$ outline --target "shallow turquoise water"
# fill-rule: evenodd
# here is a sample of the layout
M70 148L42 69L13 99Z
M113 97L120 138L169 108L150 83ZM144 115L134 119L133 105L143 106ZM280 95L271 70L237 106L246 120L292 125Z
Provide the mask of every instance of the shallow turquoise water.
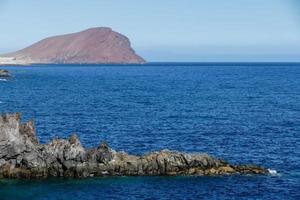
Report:
M81 199L118 198L128 199L141 198L156 199L161 198L184 199L234 199L299 199L300 181L300 65L279 64L275 66L250 64L245 66L233 65L213 65L179 63L175 64L158 64L143 66L56 66L7 67L15 76L9 81L0 81L0 112L22 112L25 119L35 118L41 142L47 142L55 136L67 137L74 132L78 133L84 145L88 147L98 145L101 140L106 140L113 148L139 154L165 148L190 152L206 152L236 163L257 163L279 172L276 176L192 177L141 177L101 178L82 180L13 181L4 180L0 182L0 199L65 199L73 197Z

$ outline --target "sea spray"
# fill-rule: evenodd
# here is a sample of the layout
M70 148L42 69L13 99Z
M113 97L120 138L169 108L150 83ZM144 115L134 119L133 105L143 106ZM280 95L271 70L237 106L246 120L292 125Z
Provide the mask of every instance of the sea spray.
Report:
M279 174L278 173L276 170L272 169L268 169L269 174L274 176Z

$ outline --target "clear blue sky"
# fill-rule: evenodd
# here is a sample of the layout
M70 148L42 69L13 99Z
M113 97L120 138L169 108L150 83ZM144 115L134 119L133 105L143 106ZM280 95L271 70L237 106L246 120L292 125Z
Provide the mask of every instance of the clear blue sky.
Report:
M0 53L17 50L48 36L78 31L92 27L101 26L107 26L129 37L135 50L148 61L275 61L300 61L300 6L297 0L125 0L87 0L83 1L71 0L0 0L0 20L1 24L0 41Z

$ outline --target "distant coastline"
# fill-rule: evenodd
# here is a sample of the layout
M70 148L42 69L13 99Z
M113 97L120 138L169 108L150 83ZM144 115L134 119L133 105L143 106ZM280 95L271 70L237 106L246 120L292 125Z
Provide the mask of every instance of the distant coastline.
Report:
M192 66L267 66L265 65L274 66L280 66L284 65L293 66L298 66L300 65L300 61L298 62L177 62L167 61L165 62L156 62L134 63L38 63L18 64L14 64L0 63L1 68L2 67L19 66L78 66L83 66L81 65L88 66L140 66L172 66L176 65L181 66L179 65Z

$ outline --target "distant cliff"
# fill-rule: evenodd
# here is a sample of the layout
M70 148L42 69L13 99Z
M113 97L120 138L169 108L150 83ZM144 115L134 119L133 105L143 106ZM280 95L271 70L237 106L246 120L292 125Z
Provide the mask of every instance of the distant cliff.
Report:
M114 31L110 28L102 27L97 28L93 28L85 30L81 32L74 33L46 38L26 48L16 52L0 56L0 64L32 64L36 63L55 64L55 63L60 64L64 63L67 64L73 64L88 63L92 64L109 63L120 63L124 64L131 63L137 63L135 64L145 63L145 61L142 57L138 56L132 48L129 39L123 35Z

